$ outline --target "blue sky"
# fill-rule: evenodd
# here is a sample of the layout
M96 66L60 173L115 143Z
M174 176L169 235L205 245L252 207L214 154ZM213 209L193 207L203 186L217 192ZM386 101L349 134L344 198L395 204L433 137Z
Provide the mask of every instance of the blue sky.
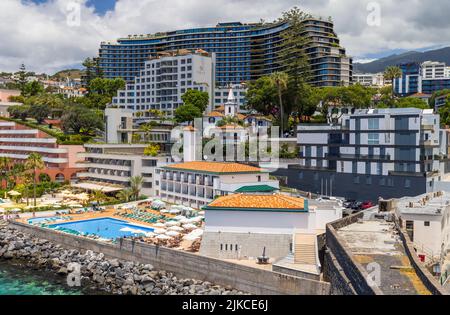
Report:
M102 15L108 11L109 10L113 10L116 2L116 0L88 0L88 5L90 6L94 6L95 10L98 14ZM28 0L35 3L42 3L50 1L51 0Z

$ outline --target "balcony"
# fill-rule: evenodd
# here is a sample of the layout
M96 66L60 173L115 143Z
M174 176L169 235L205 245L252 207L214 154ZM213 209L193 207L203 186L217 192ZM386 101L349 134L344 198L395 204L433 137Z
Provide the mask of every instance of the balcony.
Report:
M328 154L324 155L328 158L332 158L337 159L341 158L344 159L348 159L367 160L382 160L389 161L391 160L391 156L389 155L366 155L346 154L341 154L337 156L329 156Z
M65 154L67 153L67 149L52 148L47 147L31 146L8 146L0 145L0 150L10 151L14 151L35 152L41 153L56 154Z
M421 140L420 143L420 145L425 146L436 146L439 144L437 143L436 143L432 140Z
M422 130L429 131L434 131L435 127L434 125L424 124L422 124L421 127Z

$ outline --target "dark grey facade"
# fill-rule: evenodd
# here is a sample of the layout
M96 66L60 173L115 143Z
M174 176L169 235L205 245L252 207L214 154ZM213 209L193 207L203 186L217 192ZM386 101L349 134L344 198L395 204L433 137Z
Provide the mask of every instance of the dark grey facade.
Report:
M341 197L351 200L365 201L368 200L375 202L381 197L386 199L393 198L399 198L407 196L416 196L433 190L433 182L427 184L427 178L424 176L385 176L338 173L332 171L301 169L296 166L291 166L287 169L282 169L275 171L272 175L286 178L288 186L296 189L321 195L329 195Z

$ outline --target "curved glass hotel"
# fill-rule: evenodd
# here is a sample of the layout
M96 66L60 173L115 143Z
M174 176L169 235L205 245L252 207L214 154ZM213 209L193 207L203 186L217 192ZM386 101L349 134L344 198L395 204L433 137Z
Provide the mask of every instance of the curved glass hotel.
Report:
M221 23L214 27L198 28L144 35L131 35L126 38L119 39L115 42L103 42L99 51L99 64L106 78L121 77L131 83L144 67L145 61L163 51L173 51L181 49L201 49L216 55L215 81L217 86L224 86L230 84L240 84L244 82L253 80L281 69L277 51L282 40L281 33L289 27L288 23L255 24L243 24L239 22ZM349 85L352 75L352 59L347 57L345 49L341 47L332 21L312 17L304 20L304 35L308 39L305 49L310 59L312 74L311 83L316 86L328 86Z

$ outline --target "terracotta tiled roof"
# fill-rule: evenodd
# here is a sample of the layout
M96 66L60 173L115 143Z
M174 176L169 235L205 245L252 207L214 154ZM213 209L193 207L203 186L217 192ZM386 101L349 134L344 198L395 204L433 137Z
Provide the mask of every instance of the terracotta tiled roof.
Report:
M261 172L260 168L255 167L243 164L236 163L218 162L195 161L193 162L189 162L178 164L174 164L165 166L164 168L169 169L188 170L204 172L213 173L254 173Z
M222 105L217 107L216 106L215 111L220 112L224 112L225 111L225 107L226 106Z
M243 120L247 117L244 115L239 113L239 114L236 115L237 118L241 120Z
M245 129L241 126L239 125L235 125L230 124L226 125L225 125L219 128L226 130L229 129Z
M305 200L301 198L292 197L280 194L266 195L242 194L234 194L231 195L220 197L209 204L206 209L222 208L233 209L270 209L301 210L305 210Z
M206 117L224 117L224 114L217 111L212 111L212 112L206 115Z

